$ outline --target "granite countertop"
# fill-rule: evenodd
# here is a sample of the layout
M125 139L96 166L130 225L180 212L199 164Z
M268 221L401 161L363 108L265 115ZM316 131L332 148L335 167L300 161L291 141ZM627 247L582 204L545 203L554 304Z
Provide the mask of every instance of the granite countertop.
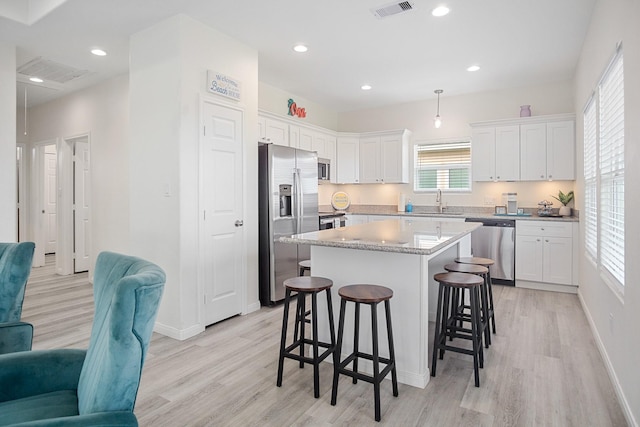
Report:
M412 221L408 219L392 219L347 227L324 230L294 235L290 237L281 237L279 241L285 243L293 243L342 248L391 252L424 255L430 255L451 244L468 234L482 225L478 223L471 223L444 221Z
M413 212L398 212L396 205L351 205L345 212L349 214L374 215L389 215L405 217L426 217L449 218L481 218L504 219L531 220L574 222L579 222L578 216L565 217L553 216L538 216L535 209L525 209L526 213L531 214L526 216L516 215L495 215L492 208L476 207L447 207L443 213L437 213L436 208L431 206L414 206ZM327 210L331 209L330 205Z

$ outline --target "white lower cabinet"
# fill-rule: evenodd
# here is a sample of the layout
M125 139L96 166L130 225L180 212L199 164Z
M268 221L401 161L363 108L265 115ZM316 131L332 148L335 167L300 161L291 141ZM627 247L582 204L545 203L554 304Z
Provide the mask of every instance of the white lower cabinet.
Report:
M346 226L365 224L369 222L368 215L348 214L346 215L345 216L346 222Z
M535 282L565 285L573 285L573 223L567 222L543 221L532 221L522 220L516 223L516 279Z

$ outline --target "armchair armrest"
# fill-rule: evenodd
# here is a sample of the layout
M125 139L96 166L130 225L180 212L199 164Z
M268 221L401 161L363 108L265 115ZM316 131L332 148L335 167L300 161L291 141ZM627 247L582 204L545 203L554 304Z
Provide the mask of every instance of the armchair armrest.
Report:
M33 327L31 324L23 322L11 322L9 323L0 323L0 355L3 354L31 350L33 337Z
M80 374L86 354L86 350L68 349L58 349L56 350L44 350L13 353L0 355L0 402L61 390L76 390Z

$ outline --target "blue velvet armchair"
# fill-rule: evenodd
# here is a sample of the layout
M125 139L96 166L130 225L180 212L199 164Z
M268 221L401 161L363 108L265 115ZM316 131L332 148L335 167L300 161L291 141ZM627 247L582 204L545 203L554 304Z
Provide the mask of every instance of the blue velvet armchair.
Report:
M20 243L0 243L0 354L31 350L33 334L33 328L31 324L20 321L26 285L30 274L35 246L33 242L24 242Z
M98 257L94 277L95 312L89 347L87 351L72 349L40 350L0 355L0 426L12 425L27 426L137 426L137 420L133 412L143 366L165 282L165 273L157 266L142 259L103 251Z

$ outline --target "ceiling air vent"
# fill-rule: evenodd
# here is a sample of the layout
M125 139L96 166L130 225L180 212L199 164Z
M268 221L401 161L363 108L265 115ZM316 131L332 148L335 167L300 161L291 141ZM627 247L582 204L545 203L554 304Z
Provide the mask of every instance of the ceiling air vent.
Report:
M53 81L62 84L83 76L89 73L90 71L78 69L49 60L38 57L17 68L17 72L26 76L36 76L46 81Z
M373 14L379 19L382 19L394 15L401 13L410 11L415 9L415 2L404 1L402 2L397 2L389 4L384 5L378 8L370 9Z

